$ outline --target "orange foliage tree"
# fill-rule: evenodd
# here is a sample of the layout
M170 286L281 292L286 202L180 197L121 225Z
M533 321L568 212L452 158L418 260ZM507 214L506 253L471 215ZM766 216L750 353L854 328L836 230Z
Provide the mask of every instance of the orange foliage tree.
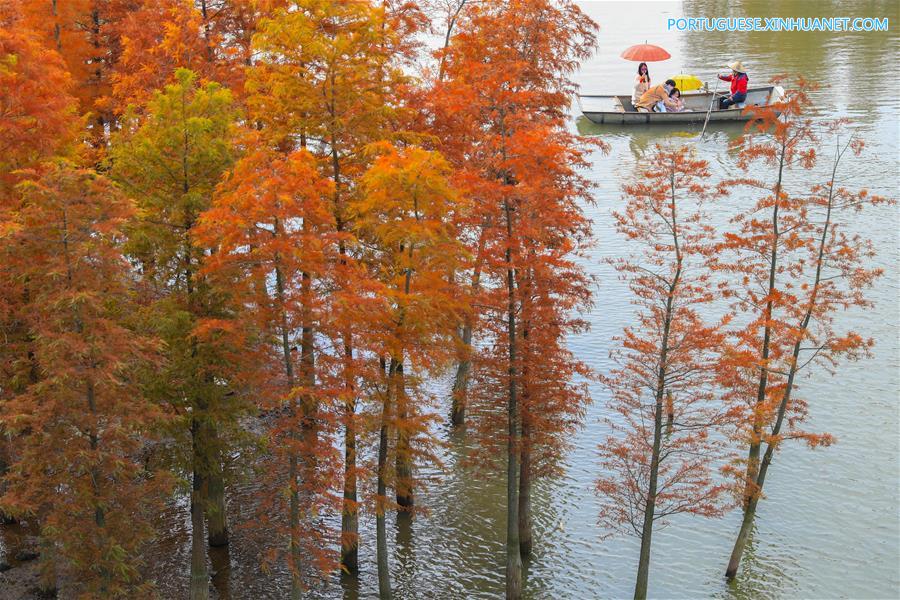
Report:
M841 132L844 122L832 123L830 132L839 137L828 181L801 192L791 185L791 175L796 169L810 170L817 164L820 138L808 113L811 103L807 93L815 86L800 78L786 98L774 105L755 109L744 136L739 141L739 166L748 172L760 172L760 164L770 168L774 175L741 178L733 183L761 193L753 205L734 219L736 230L727 233L717 250L715 267L739 279L725 289L737 313L750 315L747 324L730 332L731 341L719 374L729 400L739 412L736 422L736 437L750 447L747 459L734 462L726 471L736 476L745 511L742 523L726 572L727 578L735 577L774 454L784 440L800 439L812 447L833 443L831 434L808 432L801 428L809 410L806 401L793 395L799 371L816 363L831 369L840 357L855 359L868 355L873 342L852 331L838 332L832 326L834 315L842 309L871 306L863 293L882 272L863 266L874 255L869 239L845 232L855 211L886 200L863 191L852 192L837 184L838 168L848 149L858 154L862 149L861 141Z
M359 194L359 180L372 159L363 150L370 143L392 137L398 126L402 95L409 77L399 68L413 52L411 38L419 21L411 3L383 2L293 0L260 21L252 46L261 58L248 73L247 104L254 118L278 147L288 150L306 146L316 156L322 175L332 182L331 206L337 232L341 234L338 263L333 274L333 324L341 334L340 348L344 407L344 476L341 565L351 573L358 570L358 481L360 470L357 462L358 410L364 372L371 372L373 356L366 351L367 336L359 334L368 326L357 310L370 279L357 263L352 236L353 223L347 207ZM315 359L311 332L301 343L301 355Z
M530 486L535 467L531 459L539 451L552 458L581 415L588 395L573 379L587 370L564 350L564 335L584 326L569 313L589 303L589 283L576 258L589 241L589 225L578 203L590 201L589 185L577 171L584 163L582 144L566 130L564 115L575 87L569 78L580 60L591 54L597 26L572 3L541 0L519 0L511 2L481 2L466 11L443 55L443 79L436 81L430 99L435 133L477 207L469 221L473 260L469 290L479 308L474 326L480 350L473 360L473 376L479 386L468 390L463 377L454 395L467 395L483 448L494 449L498 440L506 443L507 489L507 597L518 598L522 592L522 555L530 553Z
M299 341L315 330L323 342L331 328L328 316L332 309L327 289L333 287L332 270L338 251L338 237L330 204L331 182L319 175L314 157L304 148L284 154L249 135L245 141L257 149L243 157L219 190L210 209L203 213L194 239L213 250L203 271L232 291L268 340L269 350L264 353L265 369L270 375L260 407L275 415L268 439L273 458L266 470L269 480L258 518L261 525L272 520L271 515L282 515L284 519L275 519L288 539L287 563L292 576L291 598L299 598L303 588L304 557L322 572L335 567L327 552L326 529L313 517L331 509L339 461L332 437L338 405L328 360L320 360L317 365L295 351ZM284 545L271 543L267 559L271 561Z
M614 214L618 232L642 248L633 257L611 261L629 284L638 312L636 325L626 327L620 340L623 347L612 353L617 366L604 380L612 395L610 406L617 416L608 420L613 433L600 447L605 472L596 485L601 498L601 523L640 537L641 544L634 598L647 598L653 523L682 512L711 516L722 513L720 498L724 486L713 483L710 464L722 447L711 435L724 421L724 411L719 408L714 387L718 350L722 342L721 323L706 323L700 313L715 298L709 270L703 265L712 248L713 234L699 205L708 194L708 163L692 157L689 148L669 149L657 146L646 160L652 166L642 169L639 182L624 187L628 202L623 212Z
M20 2L7 2L0 5L0 104L3 108L0 112L0 222L12 222L20 200L16 186L26 175L26 169L36 168L53 155L70 153L77 126L77 104L71 93L71 79L65 70L65 64L56 51L45 47L24 18ZM4 342L0 345L0 404L40 378L33 359L33 337L28 328L28 305L33 291L21 274L14 244L0 244L0 334ZM16 458L16 441L0 426L0 479ZM0 522L11 517L0 513ZM0 480L0 492L4 483Z
M120 46L116 28L118 23L131 7L126 0L73 0L64 2L44 0L13 0L21 3L29 26L42 37L47 48L58 51L65 61L67 69L74 82L73 93L79 101L80 114L87 116L85 135L95 150L96 158L102 157L102 151L108 141L108 132L117 126L107 101L111 91L113 69L120 54Z
M2 244L15 249L16 273L30 291L21 317L32 341L29 354L36 376L1 406L0 423L17 437L18 458L6 479L7 489L0 502L4 510L16 516L39 518L41 534L60 551L65 571L72 573L78 597L117 598L148 594L148 586L138 576L143 546L153 534L152 522L169 487L169 478L144 468L137 451L164 416L133 376L157 360L155 342L137 329L129 266L122 253L122 227L132 215L132 205L105 178L60 162L18 185L21 200L2 227ZM45 543L45 567L56 553ZM51 581L51 589L54 572L44 572Z
M372 326L377 340L372 350L387 361L378 395L382 402L377 465L376 532L379 590L380 598L390 597L385 514L387 486L389 482L388 459L391 430L396 431L396 466L393 479L398 504L408 511L413 505L414 465L416 457L431 457L429 424L437 418L421 385L427 378L441 372L454 353L453 335L463 307L457 301L451 276L464 252L457 238L455 213L464 208L461 199L449 184L449 166L439 154L414 147L401 149L384 142L373 149L379 155L361 179L362 193L348 207L360 244L368 249L361 258L376 276L382 307Z
M71 143L76 124L74 99L71 93L72 81L58 53L42 45L37 34L23 18L21 7L16 1L0 6L0 103L4 107L0 114L0 194L10 194L9 186L14 183L13 172L19 169L31 167L39 161L64 150L64 146Z

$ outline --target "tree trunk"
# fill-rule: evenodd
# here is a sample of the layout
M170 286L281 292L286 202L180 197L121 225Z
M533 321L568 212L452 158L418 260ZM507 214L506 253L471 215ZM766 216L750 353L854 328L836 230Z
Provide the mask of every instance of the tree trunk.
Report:
M385 518L386 486L386 473L389 437L389 426L393 388L393 382L398 364L391 358L382 412L379 439L377 471L376 528L376 554L379 595L380 600L388 600L392 597L389 568Z
M533 546L532 531L531 502L531 484L532 480L531 463L531 449L530 428L527 420L523 415L521 431L522 436L519 490L519 512L518 516L519 530L519 542L520 552L523 560L530 558Z
M665 432L667 436L671 435L673 429L674 419L674 402L672 392L667 390L666 395L666 423Z
M408 510L414 505L412 473L409 436L405 426L405 421L408 416L407 412L403 366L401 361L396 367L396 379L395 394L397 401L397 428L396 467L396 500L399 507Z
M225 490L224 480L222 474L215 474L209 478L209 500L207 518L208 530L208 542L211 547L221 547L227 545L229 541L226 513Z
M637 577L634 595L635 600L644 600L647 596L653 523L654 522L658 480L659 462L662 433L662 415L663 409L661 392L657 397L654 415L654 440L651 459L649 483L644 515Z
M341 563L344 569L351 573L358 573L358 546L359 542L358 527L358 512L356 462L356 434L353 422L355 415L355 401L349 400L345 408L347 421L344 432L345 450L345 464L343 494Z
M294 425L288 435L290 446L288 470L289 502L288 512L290 569L291 573L291 587L290 596L291 600L299 600L302 596L302 584L300 538L300 501L298 487L298 462L297 453L298 433ZM287 381L288 393L292 393L296 383L291 348L285 298L285 283L283 273L276 256L275 278L276 297L280 311L280 330L282 357ZM298 409L296 401L291 399L288 409L293 417ZM280 231L281 225L276 218L275 231Z
M467 356L458 363L452 390L452 402L450 420L452 426L459 427L465 425L466 399L469 379L471 368L471 359ZM472 329L471 321L467 319L463 327L462 337L462 341L467 352L471 351Z
M193 457L193 479L190 509L192 530L190 600L208 600L209 594L209 580L207 567L206 544L204 538L204 518L207 490L207 483L203 474L203 457L201 453L201 425L199 421L193 420L191 429L192 435Z
M395 487L397 504L400 509L408 511L413 507L413 487L412 460L407 420L408 416L408 407L404 375L404 368L402 357L397 360L395 394L397 401L398 417L396 421L397 436L396 459L396 478ZM403 291L404 296L408 297L411 290L412 268L408 267L405 271ZM414 244L410 243L407 248L409 264L413 265ZM406 317L405 308L401 308L399 313L398 326L402 327ZM414 198L415 213L417 222L419 218L417 205ZM399 249L401 253L405 250L401 242Z
M56 566L55 547L54 542L45 536L41 536L39 541L40 551L38 590L41 597L48 598L56 597L57 593L57 579Z
M750 502L754 495L755 485L755 481L758 474L761 443L758 441L761 434L762 423L757 422L753 424L753 440L750 444L747 461L747 466L745 476L745 483L742 506L745 512L748 508Z
M730 580L734 579L738 570L744 549L748 540L751 531L757 505L758 501L758 496L754 495L744 508L743 518L740 530L733 548L726 571L726 578Z
M819 252L817 271L809 305L800 325L796 340L794 344L791 360L791 364L782 398L779 404L777 415L766 446L766 450L760 465L754 484L754 492L745 508L742 524L726 570L726 577L730 580L734 578L737 572L743 552L751 530L758 502L761 495L768 469L772 461L775 449L780 441L779 437L789 402L792 394L793 384L798 368L798 359L802 342L809 325L821 276L821 267L824 254L824 244L828 229L828 220L822 238L822 245Z
M345 406L345 425L344 430L345 456L343 494L341 548L341 565L350 573L358 573L359 524L358 515L357 480L356 462L357 448L356 427L355 422L356 400L353 390L352 382L349 377L352 360L352 348L349 335L344 335L344 356L345 388L348 394ZM381 358L381 371L385 372L385 361Z
M465 354L458 364L452 391L451 421L451 426L460 427L465 425L465 420L467 393L471 370L471 345L473 333L473 316L468 314L463 325L462 338ZM479 238L472 278L472 293L477 293L480 288L480 283L485 241L485 227L483 226Z
M642 527L639 562L634 595L634 600L645 600L647 596L651 553L652 534L658 487L658 480L663 432L664 399L666 394L669 340L674 313L675 297L679 285L683 262L677 218L674 174L671 179L672 233L675 256L675 269L672 280L669 286L666 301L660 350L657 386L655 393L653 440L648 487ZM674 404L671 410L674 414Z
M508 374L509 379L507 415L508 434L507 453L507 531L506 554L506 600L518 600L522 594L522 564L519 540L518 491L518 452L519 448L518 431L518 414L516 376L516 337L515 314L516 305L515 298L515 277L512 259L512 209L506 200L504 204L507 233L507 246L505 254L507 287Z
M210 434L214 448L216 460L208 477L208 495L207 512L208 542L211 547L221 547L227 545L229 541L227 522L225 487L221 452L216 441L217 435L214 429L210 429Z
M768 362L770 351L771 329L770 323L773 311L773 302L772 295L775 290L778 259L779 220L779 207L778 200L782 189L783 171L786 147L783 143L779 159L779 170L774 189L775 202L772 214L773 236L772 246L770 252L770 267L768 285L767 301L764 314L765 322L763 339L761 351L761 366L752 429L752 437L748 454L743 503L744 511L748 509L750 501L756 493L755 484L759 467L759 458L761 446L761 437L764 425L759 414L759 409L765 401L768 382Z
M736 576L745 547L751 531L756 510L768 469L772 461L786 413L786 410L791 398L793 385L798 369L798 361L801 347L810 323L820 286L825 255L825 249L831 222L833 204L835 179L837 170L843 151L838 151L831 177L826 216L820 240L816 263L816 271L806 311L800 322L796 339L793 346L789 372L775 422L760 466L755 479L753 491L746 504L742 524L726 569L726 578L731 580ZM851 145L849 141L844 151Z
M298 462L296 452L292 452L289 459L289 482L290 486L289 513L291 569L291 587L290 596L291 600L299 600L302 596L302 576L300 571L301 561L299 530L300 513L297 475L298 469ZM297 437L292 433L292 438Z

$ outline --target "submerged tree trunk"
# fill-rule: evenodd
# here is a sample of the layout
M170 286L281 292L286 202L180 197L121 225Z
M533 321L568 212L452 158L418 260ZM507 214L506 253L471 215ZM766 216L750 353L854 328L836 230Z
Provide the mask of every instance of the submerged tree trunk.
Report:
M194 419L191 426L193 454L193 478L190 510L192 531L190 600L208 600L209 594L209 579L207 566L206 545L204 537L204 519L207 496L207 484L203 471L203 463L201 433L202 424L198 420Z
M396 459L396 480L395 487L397 504L401 510L410 510L413 505L413 487L412 460L408 426L407 424L408 410L402 355L397 363L395 393L397 404L398 417L396 421L397 436ZM405 271L403 294L408 297L411 291L412 268L408 267ZM410 265L413 263L414 244L410 243L406 248ZM398 324L402 327L405 320L405 306L399 312ZM418 208L414 201L416 220L419 221ZM400 244L400 252L404 253L404 244Z
M291 569L291 587L290 596L291 600L299 600L302 596L302 576L300 571L301 561L299 533L300 509L297 475L298 469L298 462L296 453L292 452L289 458L289 482L290 488L289 509L290 545ZM292 433L291 437L296 439L296 435Z
M450 420L452 426L459 427L465 425L468 386L471 372L471 346L473 334L473 316L469 315L465 318L461 338L465 354L458 364L452 391L452 400ZM480 289L480 285L485 239L485 228L482 226L482 232L479 237L478 246L472 279L472 289L475 293Z
M754 481L753 493L747 500L741 527L726 569L726 578L731 580L736 576L745 547L751 532L756 510L768 469L772 461L786 413L792 394L794 380L799 369L798 362L802 344L811 321L822 279L822 271L826 253L826 246L831 223L834 195L835 191L834 186L836 174L843 151L839 151L832 170L825 220L820 238L816 262L816 271L806 310L800 322L793 347L787 379L776 417L764 455ZM777 219L775 228L777 240ZM781 180L779 171L779 190ZM849 141L844 151L850 146Z
M209 494L207 518L208 530L208 542L211 547L221 547L227 545L229 541L229 537L227 524L224 477L221 473L216 473L209 478Z
M406 429L405 422L408 416L403 369L403 365L401 361L397 366L395 393L397 404L397 428L396 465L396 481L395 486L397 503L400 508L408 510L414 506L411 454L408 431Z
M380 600L388 600L392 597L388 559L388 554L385 517L386 509L385 505L387 498L386 474L389 437L389 428L394 381L397 367L397 362L392 358L389 368L385 395L382 410L379 439L377 471L376 528L376 555L379 596Z
M297 490L290 499L298 505L291 508L291 520L297 527L297 538L293 549L295 566L301 563L300 537L301 513L308 514L310 506L314 505L313 497L322 484L318 479L319 418L317 398L312 391L315 384L315 370L313 350L313 335L308 312L309 298L307 294L309 282L305 281L301 284L305 290L301 310L303 324L301 329L300 384L308 390L299 398L299 407L295 402L291 409L300 411L300 430L295 437L301 448L291 456L295 463L293 467L301 479L303 484L301 498L300 491L300 483L297 481ZM300 600L303 588L302 575L298 570L296 579L292 581L292 600Z
M355 415L355 401L351 399L347 401L345 408L346 423L344 432L345 452L345 463L343 493L341 548L341 565L350 573L358 573L358 547L359 543L358 532L357 484L356 463L356 435L354 423Z
M451 426L459 427L465 425L466 407L466 399L471 368L471 359L467 356L458 363L453 385L452 390L452 401L450 419ZM462 332L461 339L466 352L471 351L472 329L471 321L467 319Z
M674 317L675 295L679 285L683 262L681 250L676 208L675 183L673 174L671 181L671 223L672 239L675 256L675 269L672 280L668 287L663 320L663 328L660 346L658 374L655 395L653 441L647 494L641 534L641 543L638 568L634 596L635 600L643 600L647 598L653 527L658 489L658 480L663 432L664 399L666 395L667 369L669 357L669 338Z
M790 372L783 398L780 404L775 424L771 433L773 440L768 442L757 476L754 482L754 492L745 508L742 523L726 571L726 578L730 580L735 577L740 564L743 552L751 532L756 510L762 491L767 472L772 460L777 441L783 422L787 405L790 401L791 391L796 370L796 356L799 350L799 340L795 348L794 365Z
M519 540L519 521L518 508L519 500L517 476L519 443L518 436L518 414L516 372L517 350L515 315L516 311L515 290L515 275L512 260L512 209L508 201L504 201L507 235L507 246L505 254L507 287L508 379L507 431L508 435L507 452L507 530L506 553L506 596L508 600L518 600L522 594L522 564Z
M524 561L530 558L533 546L531 509L532 457L531 416L532 402L529 385L529 359L533 354L529 343L531 298L534 273L529 269L526 274L519 279L525 279L524 289L520 295L521 309L520 320L522 324L521 339L521 353L523 357L520 381L520 401L519 412L521 433L519 491L519 512L518 516L520 553Z
M531 557L533 547L531 507L531 486L532 482L530 429L527 418L523 415L521 430L521 456L519 490L519 512L518 516L519 530L519 542L520 552L523 560Z
M290 569L291 573L291 587L290 596L291 600L299 600L302 596L301 558L299 532L300 526L300 502L298 486L298 462L296 446L298 442L298 435L295 424L289 433L290 448L288 470L289 502L288 512ZM280 267L276 266L275 271L276 297L280 311L280 321L282 354L289 395L296 386L286 310L284 278ZM297 412L296 400L291 399L288 408L292 416ZM281 228L277 220L275 226L276 232Z
M349 374L352 361L352 347L349 335L344 335L344 356L345 386L348 397L345 403L345 425L344 429L345 457L343 491L341 546L341 565L350 573L358 573L359 524L358 513L357 478L357 438L355 417L356 413L356 400ZM382 359L382 371L384 371L384 360Z
M657 493L659 462L662 433L662 414L663 410L661 393L658 395L654 413L654 439L651 459L649 483L644 513L638 569L634 595L635 600L644 600L647 596L653 523L655 516L655 508Z
M49 598L57 597L57 578L55 548L54 542L47 537L42 535L39 540L40 552L39 568L38 589L39 593L42 597Z
M208 542L211 547L222 547L229 543L227 520L223 460L222 453L218 443L218 434L214 428L210 426L209 433L210 441L215 458L208 476L208 495L207 512Z
M353 348L352 334L346 330L342 335L344 358L343 371L346 396L344 410L344 434L345 454L341 530L341 566L350 573L358 573L358 561L359 535L357 468L356 396L352 376ZM343 258L345 251L342 246L340 251ZM342 264L345 264L345 259L341 258Z

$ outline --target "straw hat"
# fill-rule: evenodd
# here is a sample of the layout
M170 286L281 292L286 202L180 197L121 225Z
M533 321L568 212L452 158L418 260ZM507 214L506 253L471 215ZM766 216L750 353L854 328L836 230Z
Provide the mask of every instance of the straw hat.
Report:
M728 67L732 70L741 73L746 73L745 69L740 61L738 60L727 64Z

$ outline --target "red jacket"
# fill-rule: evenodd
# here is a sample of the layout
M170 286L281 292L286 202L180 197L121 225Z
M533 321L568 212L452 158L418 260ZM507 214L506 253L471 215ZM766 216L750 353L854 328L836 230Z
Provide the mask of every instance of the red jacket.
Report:
M746 94L749 80L748 76L744 73L740 73L736 76L729 75L725 76L718 76L720 80L732 82L730 90L732 97L736 94Z

